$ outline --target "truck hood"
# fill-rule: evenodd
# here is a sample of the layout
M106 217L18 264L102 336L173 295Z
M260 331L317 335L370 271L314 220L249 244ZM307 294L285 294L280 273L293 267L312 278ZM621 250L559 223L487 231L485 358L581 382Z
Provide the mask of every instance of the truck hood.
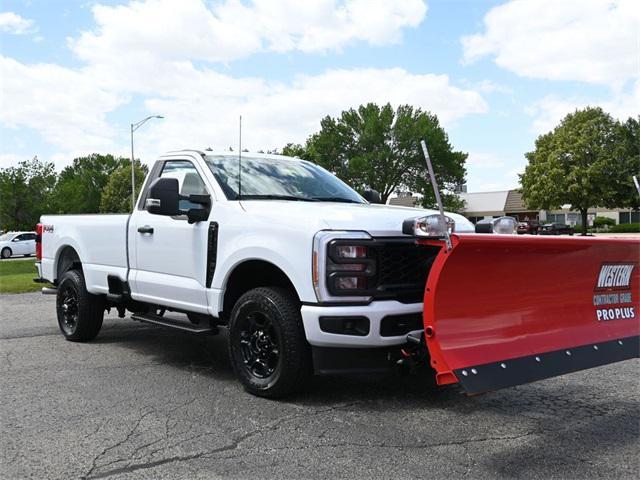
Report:
M329 229L338 230L354 230L365 231L374 236L397 236L402 235L402 224L404 220L436 213L438 211L416 208L369 204L354 204L331 202L312 202L245 200L241 203L246 212L266 218L276 215L281 222L285 217L298 224L302 218L310 224L314 220L321 220ZM473 224L461 215L453 213L445 212L447 216L455 220L455 232L474 232Z

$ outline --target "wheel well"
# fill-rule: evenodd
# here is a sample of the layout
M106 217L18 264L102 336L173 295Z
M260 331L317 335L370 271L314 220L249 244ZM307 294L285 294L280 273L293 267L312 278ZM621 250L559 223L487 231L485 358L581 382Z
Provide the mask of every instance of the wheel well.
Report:
M56 281L58 281L65 272L71 269L77 268L81 270L81 262L79 256L73 247L67 246L63 248L58 257L56 273Z
M223 300L223 309L220 313L220 319L227 323L234 305L241 295L250 290L259 287L277 286L289 289L299 298L292 282L282 270L273 264L269 262L261 260L248 260L236 266L228 279L224 293Z

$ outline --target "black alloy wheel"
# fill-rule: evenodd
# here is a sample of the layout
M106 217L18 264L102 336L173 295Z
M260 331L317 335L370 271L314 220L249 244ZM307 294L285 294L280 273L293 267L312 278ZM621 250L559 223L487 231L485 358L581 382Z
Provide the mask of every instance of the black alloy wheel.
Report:
M103 321L106 303L104 295L94 295L87 291L84 277L81 270L72 269L63 274L58 284L56 300L56 310L58 322L61 331L67 340L83 342L94 339L100 331Z
M235 374L249 393L268 398L280 398L291 394L303 388L312 373L311 349L306 340L300 310L300 303L294 291L280 287L258 287L243 294L236 302L230 315L228 343L230 358Z
M60 320L60 326L64 334L68 336L74 334L78 325L79 309L78 302L79 296L75 286L71 282L67 282L58 292L57 300L57 304Z
M273 327L271 318L263 312L257 311L253 311L243 316L238 323L238 328L240 328L240 345L245 367L250 374L260 379L264 379L273 375L277 368L279 363L281 343L277 333Z

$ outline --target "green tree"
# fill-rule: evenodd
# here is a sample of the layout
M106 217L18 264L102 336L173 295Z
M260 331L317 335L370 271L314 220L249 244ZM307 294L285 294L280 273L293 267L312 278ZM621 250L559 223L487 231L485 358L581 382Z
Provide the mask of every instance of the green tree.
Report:
M116 157L110 154L104 155L94 153L88 156L74 159L72 164L64 168L60 174L55 190L55 197L54 208L59 213L99 213L102 191L112 174L120 167L128 164L131 160L121 157Z
M32 159L20 162L18 166L0 169L0 225L7 230L33 230L41 214L46 213L49 209L52 193L56 180L54 164L40 161L36 156Z
M100 208L100 212L105 213L127 213L131 211L131 163L121 166L111 174L107 183L101 193ZM148 167L136 159L135 167L136 192L139 193L145 178L148 172Z
M621 126L624 140L625 162L620 166L624 170L619 172L622 182L615 191L615 197L614 202L619 207L627 207L636 209L640 209L640 198L633 182L633 176L640 176L640 115L636 118L628 118L626 122Z
M631 172L638 171L638 157L632 154L629 139L625 136L630 134L623 126L600 108L589 107L567 115L554 130L537 138L534 151L524 154L529 163L520 178L524 200L529 208L542 209L560 208L563 204L570 204L572 209L580 212L582 221L582 234L587 235L587 212L590 207L615 207L630 206L633 202Z
M306 154L305 148L303 145L291 143L288 143L282 150L281 154L287 156L301 158L305 158L305 152ZM278 153L277 151L272 153Z
M388 104L381 106L371 103L342 112L339 118L326 117L322 119L320 131L310 136L305 145L287 144L282 153L307 159L321 165L360 192L370 188L377 190L381 195L382 201L386 202L392 192L398 189L405 189L424 194L423 205L430 207L435 206L435 198L428 178L425 161L419 144L422 139L427 141L439 186L443 191L443 200L448 208L459 209L462 203L452 192L457 184L463 182L466 172L464 165L467 157L466 153L453 150L446 133L440 125L436 115L408 105L401 105L395 110Z

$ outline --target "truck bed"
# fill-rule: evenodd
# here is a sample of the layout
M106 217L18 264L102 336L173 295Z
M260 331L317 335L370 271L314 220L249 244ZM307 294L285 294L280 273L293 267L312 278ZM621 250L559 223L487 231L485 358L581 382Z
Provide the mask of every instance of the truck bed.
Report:
M118 275L121 279L126 280L128 262L127 257L127 234L128 214L89 214L87 215L45 215L40 218L43 225L41 270L43 278L52 281L57 281L57 269L59 260L65 249L72 248L82 260L85 279L88 291L92 293L108 293L107 275Z

